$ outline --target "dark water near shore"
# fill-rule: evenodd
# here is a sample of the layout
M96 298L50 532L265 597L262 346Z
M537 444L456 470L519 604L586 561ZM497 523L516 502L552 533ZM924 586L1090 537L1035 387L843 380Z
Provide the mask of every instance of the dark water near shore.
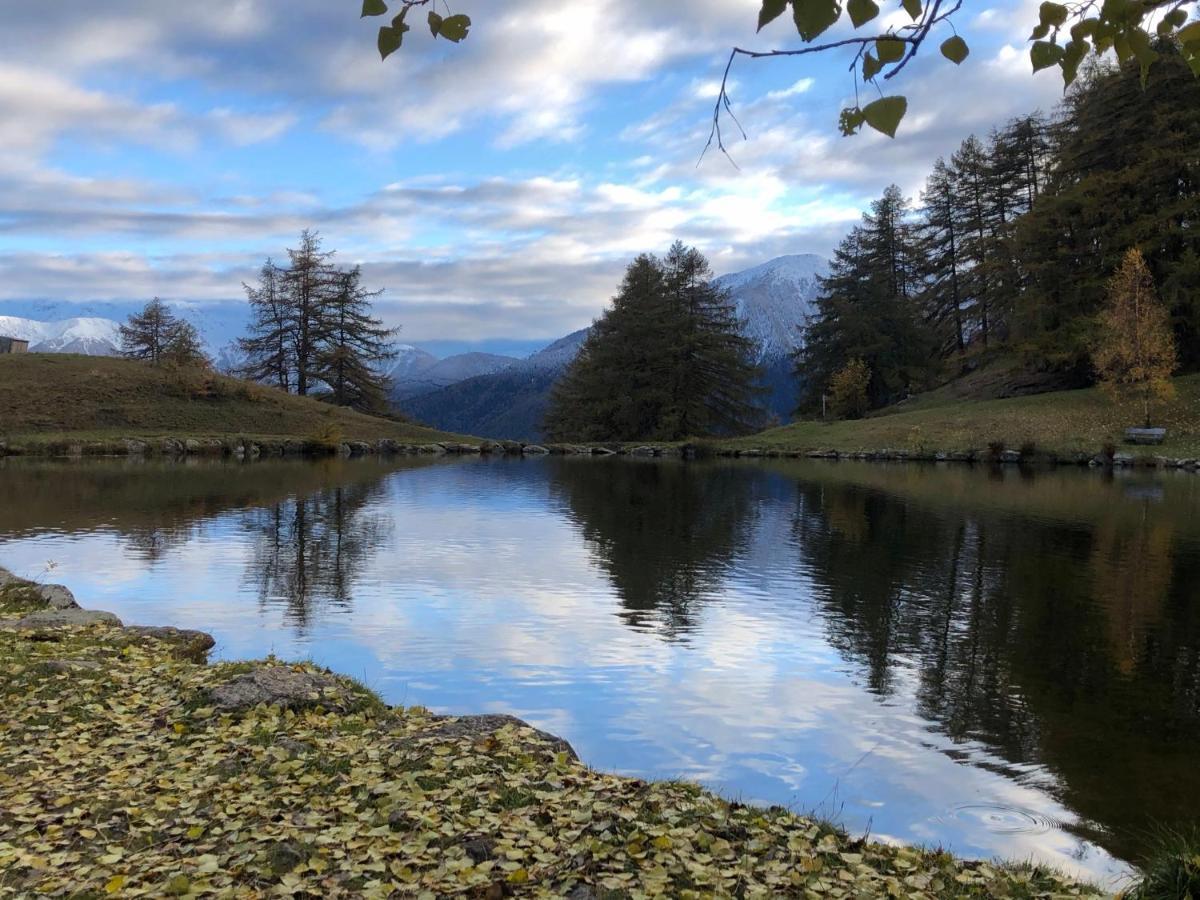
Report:
M70 585L85 606L114 610L129 623L171 624L214 632L222 659L267 654L310 658L367 681L390 701L450 712L508 711L567 738L596 767L648 776L694 778L730 796L817 812L877 838L946 846L965 855L1039 859L1097 877L1110 877L1139 854L1153 825L1194 821L1200 800L1200 476L1048 472L789 461L697 464L603 460L471 460L454 461L273 463L259 465L0 462L0 564L23 575Z

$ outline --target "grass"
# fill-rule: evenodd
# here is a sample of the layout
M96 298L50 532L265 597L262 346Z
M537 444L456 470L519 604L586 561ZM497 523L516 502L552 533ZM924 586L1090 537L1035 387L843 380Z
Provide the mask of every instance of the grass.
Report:
M1126 895L1129 900L1197 900L1200 896L1200 827L1194 827L1189 831L1166 830L1155 836L1155 849L1143 865L1143 877Z
M1006 399L964 400L953 387L931 392L857 421L804 421L720 443L728 449L872 451L885 449L915 452L983 452L991 446L1017 450L1024 448L1064 456L1081 453L1096 455L1108 444L1126 453L1184 458L1200 458L1200 374L1175 379L1177 397L1155 415L1156 423L1168 428L1168 439L1158 447L1137 447L1122 444L1124 429L1141 423L1139 413L1130 406L1118 406L1097 389L1062 391Z
M1099 892L1049 870L961 860L945 853L870 843L779 807L764 809L728 801L688 783L643 781L593 771L520 722L457 732L421 708L386 708L361 685L345 682L359 702L337 711L312 703L288 710L268 705L227 713L212 706L213 689L257 666L284 666L278 660L210 666L177 658L158 640L130 641L115 627L65 628L36 636L10 627L18 612L0 612L0 828L0 894L74 896L413 896L520 897L728 897L1099 897ZM320 671L303 662L286 667L316 675ZM65 675L60 661L70 660L78 668Z
M171 370L117 358L48 354L0 355L0 438L13 447L37 448L138 439L220 439L237 437L252 440L295 439L319 443L391 439L401 443L420 444L444 440L475 441L416 425L365 415L241 380L196 370Z

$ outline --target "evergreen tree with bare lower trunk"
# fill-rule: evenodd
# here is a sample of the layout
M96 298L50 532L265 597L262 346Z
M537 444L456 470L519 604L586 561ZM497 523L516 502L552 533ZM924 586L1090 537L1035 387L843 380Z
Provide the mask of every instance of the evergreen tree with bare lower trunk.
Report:
M1100 332L1092 351L1092 358L1103 389L1115 398L1129 393L1141 402L1146 428L1151 426L1150 409L1154 400L1169 400L1175 393L1170 377L1177 367L1176 349L1168 311L1157 296L1152 276L1140 250L1131 248L1126 254L1118 270L1109 281L1107 305L1099 316Z

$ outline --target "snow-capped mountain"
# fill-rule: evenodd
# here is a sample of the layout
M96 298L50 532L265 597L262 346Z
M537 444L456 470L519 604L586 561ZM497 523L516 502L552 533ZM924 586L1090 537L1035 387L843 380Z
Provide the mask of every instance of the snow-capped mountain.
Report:
M409 379L437 364L438 358L414 346L405 344L394 347L398 355L386 373L389 378L398 383Z
M537 439L539 423L555 381L575 358L591 329L583 329L554 342L524 360L513 363L493 373L476 375L430 390L395 395L406 412L425 423L448 430L496 438ZM745 334L758 344L763 387L768 391L764 403L768 412L786 422L795 406L798 385L793 374L792 353L798 348L819 292L819 277L827 272L827 261L811 253L781 257L761 265L716 279L716 284L729 291ZM416 376L424 380L429 372Z
M723 276L715 280L716 285L727 290L735 302L738 318L742 320L744 333L759 344L760 350L759 363L790 356L799 347L804 327L814 311L814 304L820 290L818 278L827 274L828 262L813 253L781 257L744 271Z
M0 316L0 335L29 341L31 352L54 353L71 353L100 356L118 355L120 343L119 324L111 319L91 317L45 322L9 316Z
M393 383L392 395L395 399L400 400L431 393L448 386L476 377L493 374L506 369L518 362L514 357L478 352L473 352L451 356L440 360L417 348L405 345L396 364L389 373Z

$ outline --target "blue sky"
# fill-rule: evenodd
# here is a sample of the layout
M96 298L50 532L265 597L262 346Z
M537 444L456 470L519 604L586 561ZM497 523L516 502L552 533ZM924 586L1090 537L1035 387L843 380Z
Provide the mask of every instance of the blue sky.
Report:
M378 310L413 343L510 347L542 344L587 324L600 312L632 255L664 249L675 237L702 247L720 274L788 253L828 253L868 201L893 180L915 198L934 158L1016 114L1053 107L1062 91L1054 73L1030 74L1024 46L1037 3L968 3L957 23L974 52L957 70L929 47L901 79L911 110L896 141L874 134L846 139L836 133L837 112L854 94L847 55L737 64L732 97L750 140L732 147L738 168L712 153L698 167L716 86L730 46L784 47L796 41L785 18L755 36L756 0L455 0L450 6L476 20L468 41L456 47L415 28L401 52L382 64L373 47L378 20L358 21L359 0L223 0L165 4L155 0L3 4L0 15L0 315L30 301L139 301L154 296L200 304L236 300L264 257L281 255L303 227L317 228L343 261L363 264L369 284L388 291ZM888 0L884 13L900 22L899 2Z

